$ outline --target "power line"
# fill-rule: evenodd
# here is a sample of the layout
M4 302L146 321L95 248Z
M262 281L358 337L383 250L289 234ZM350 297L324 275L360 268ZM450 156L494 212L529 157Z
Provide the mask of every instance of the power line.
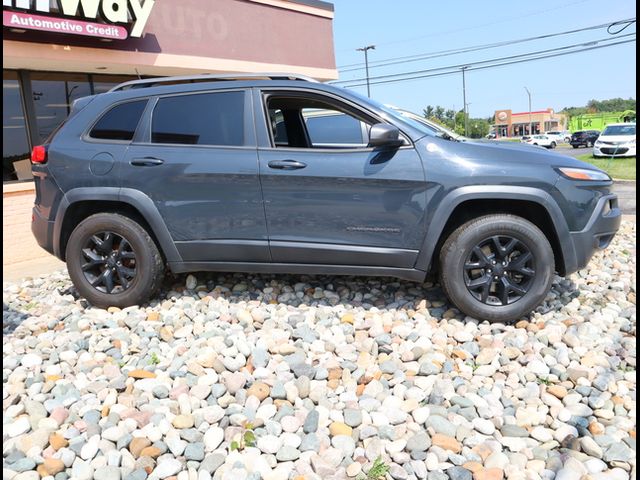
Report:
M494 48L509 45L534 41L577 33L585 31L595 30L607 27L607 31L611 34L614 35L619 33L630 25L636 22L636 17L615 21L581 28L530 37L473 46L462 47L455 49L444 50L399 57L393 57L368 63L370 68L375 68L402 63L407 63L445 56L471 52ZM337 67L342 73L353 71L361 70L363 63L356 63ZM624 27L615 32L611 32L611 27L618 25L625 25ZM348 67L358 67L356 68L346 68Z
M584 47L603 42L610 42L618 39L636 35L635 32L612 38L608 37L597 40L590 41L548 49L508 56L473 62L469 62L441 67L404 72L393 74L389 74L370 77L370 80L378 80L417 74L426 73L443 70L454 69L458 69L464 66L482 65L483 64L526 57L556 52L578 47ZM355 79L329 82L335 85L340 84L348 84L365 80L365 78L358 78Z
M467 71L476 70L482 70L492 68L496 68L508 65L529 62L537 60L562 56L610 47L623 44L632 43L636 41L635 39L630 39L608 44L592 46L574 50L555 53L529 58L514 60L471 68L468 68ZM394 83L419 79L459 74L459 70L451 70L451 71L429 74L410 76L403 78L375 81L370 82L371 85ZM365 85L361 83L350 85L345 85L344 88L351 88ZM442 69L433 69L437 71ZM456 68L461 68L461 65Z
M436 36L441 36L452 33L457 33L470 30L478 29L503 23L524 18L541 15L553 11L562 9L591 1L589 0L577 0L577 1L544 10L538 10L527 13L505 18L484 24L478 25L446 31L436 32L426 35L400 40L383 43L379 42L376 45L381 46L399 44ZM353 49L342 49L338 51L349 51Z

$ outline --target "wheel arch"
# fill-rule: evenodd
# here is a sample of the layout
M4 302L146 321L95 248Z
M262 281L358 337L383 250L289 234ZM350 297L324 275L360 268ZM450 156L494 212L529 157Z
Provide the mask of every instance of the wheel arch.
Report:
M59 258L65 261L65 251L70 234L79 223L90 215L98 213L117 213L126 216L139 223L149 234L158 246L165 260L169 262L183 261L160 214L150 198L141 192L136 190L113 187L94 188L90 187L82 187L71 190L64 195L57 213L54 225L54 254Z
M470 219L489 214L502 213L511 213L530 221L540 228L548 239L553 248L557 271L562 275L575 270L577 260L570 236L568 226L560 209L551 196L546 192L537 188L494 185L461 187L449 193L440 203L432 218L416 263L416 268L428 272L437 270L437 253L451 232Z

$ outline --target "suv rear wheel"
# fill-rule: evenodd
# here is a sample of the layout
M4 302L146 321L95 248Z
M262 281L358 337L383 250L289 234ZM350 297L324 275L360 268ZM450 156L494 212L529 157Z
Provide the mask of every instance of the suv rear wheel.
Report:
M66 250L66 260L69 274L79 293L93 305L105 308L110 306L123 307L144 303L157 291L164 276L164 267L161 255L155 243L143 227L129 218L118 214L108 213L91 215L76 226L69 239Z
M530 222L520 217L506 214L487 215L468 222L454 231L445 242L440 253L440 279L444 292L461 311L472 317L493 322L505 322L517 320L528 314L544 300L551 287L555 268L553 250L544 233Z

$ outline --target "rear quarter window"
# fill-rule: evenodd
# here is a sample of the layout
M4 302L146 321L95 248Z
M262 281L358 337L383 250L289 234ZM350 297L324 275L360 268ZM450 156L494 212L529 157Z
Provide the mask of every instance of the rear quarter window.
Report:
M113 107L104 114L102 116L94 126L89 135L93 139L121 141L131 141L133 138L138 125L147 103L147 99L118 104Z

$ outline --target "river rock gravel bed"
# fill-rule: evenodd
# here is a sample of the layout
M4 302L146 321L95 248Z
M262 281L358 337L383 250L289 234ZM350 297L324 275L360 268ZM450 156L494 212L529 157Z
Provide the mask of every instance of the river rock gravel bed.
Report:
M78 299L65 271L3 286L3 478L16 480L61 479L295 480L362 478L457 480L542 479L574 480L619 480L636 477L636 235L634 223L625 222L610 248L594 257L587 269L564 279L558 277L545 303L528 319L511 325L482 323L466 318L448 304L438 286L378 278L203 274L175 277L153 303L142 307L97 309ZM377 478L371 469L377 458Z

